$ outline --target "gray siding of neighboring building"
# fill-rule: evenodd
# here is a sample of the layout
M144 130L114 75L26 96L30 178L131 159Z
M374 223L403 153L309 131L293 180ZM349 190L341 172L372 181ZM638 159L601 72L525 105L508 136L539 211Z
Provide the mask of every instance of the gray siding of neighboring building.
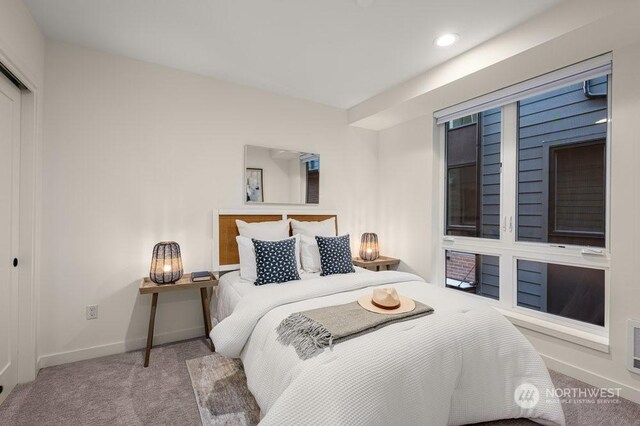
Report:
M482 127L481 128L480 172L481 176L481 225L480 233L482 237L498 239L500 236L500 182L501 164L500 155L501 133L501 108L496 108L482 113L480 122Z
M547 240L546 233L547 207L544 198L544 182L543 145L553 143L566 144L602 138L606 138L607 123L595 124L598 120L607 116L607 98L588 99L584 94L582 84L576 84L527 99L520 102L518 117L519 121L518 174L518 240L543 242ZM592 80L591 90L596 93L607 93L607 77Z
M480 230L480 235L485 238L499 239L500 235L500 184L501 162L500 155L501 133L501 108L496 108L481 113L480 150L480 158L481 192L480 213L481 217ZM480 259L480 270L478 271L480 284L480 294L495 299L499 299L499 257L482 255Z
M479 294L495 299L499 299L499 257L497 256L481 255L479 263L480 264L479 277L479 285L480 287Z
M596 124L596 121L607 117L607 97L589 98L583 93L583 84L576 84L521 101L518 108L519 128L518 169L518 196L517 237L519 241L530 241L543 242L547 241L547 211L543 156L545 144L566 144L606 138L607 123ZM518 261L518 305L540 310L546 310L546 265L534 262ZM591 80L591 93L607 93L607 76Z
M517 265L518 270L517 283L518 292L517 299L517 305L541 311L546 311L547 301L546 281L547 273L547 265L544 263L521 260L518 260Z

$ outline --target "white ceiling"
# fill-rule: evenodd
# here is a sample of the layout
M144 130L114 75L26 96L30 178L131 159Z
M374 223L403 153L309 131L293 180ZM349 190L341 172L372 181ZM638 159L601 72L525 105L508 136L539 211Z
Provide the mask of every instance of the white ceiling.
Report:
M250 86L343 108L348 108L463 52L521 23L556 4L559 0L322 0L25 0L32 14L45 34L50 38L206 75ZM443 32L454 32L460 35L459 43L447 48L437 48L432 41Z

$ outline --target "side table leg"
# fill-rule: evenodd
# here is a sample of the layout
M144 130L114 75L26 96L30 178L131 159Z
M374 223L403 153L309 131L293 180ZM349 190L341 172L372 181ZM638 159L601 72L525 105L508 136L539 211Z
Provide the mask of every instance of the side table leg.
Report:
M153 343L154 328L156 312L157 307L158 293L152 293L152 302L148 332L147 342L145 354L144 367L148 367L149 363L150 351L152 347Z
M208 339L212 328L209 301L208 288L204 287L200 289L202 308L206 336ZM211 348L213 352L215 349L211 341Z

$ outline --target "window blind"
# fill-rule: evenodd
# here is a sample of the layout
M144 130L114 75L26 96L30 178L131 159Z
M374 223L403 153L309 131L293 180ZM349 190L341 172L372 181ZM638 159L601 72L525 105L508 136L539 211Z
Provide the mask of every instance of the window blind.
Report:
M319 170L307 170L307 184L306 199L306 203L311 204L319 204Z
M612 67L612 55L609 53L536 77L525 81L461 103L435 112L434 117L437 124L442 124L455 119L504 105L567 85L585 81L611 73Z

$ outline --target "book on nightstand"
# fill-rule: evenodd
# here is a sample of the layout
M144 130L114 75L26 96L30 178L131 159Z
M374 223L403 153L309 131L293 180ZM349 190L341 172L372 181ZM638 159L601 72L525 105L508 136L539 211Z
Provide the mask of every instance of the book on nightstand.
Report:
M194 282L208 281L211 280L211 276L210 272L206 271L201 271L203 272L193 272L191 275L191 281Z

